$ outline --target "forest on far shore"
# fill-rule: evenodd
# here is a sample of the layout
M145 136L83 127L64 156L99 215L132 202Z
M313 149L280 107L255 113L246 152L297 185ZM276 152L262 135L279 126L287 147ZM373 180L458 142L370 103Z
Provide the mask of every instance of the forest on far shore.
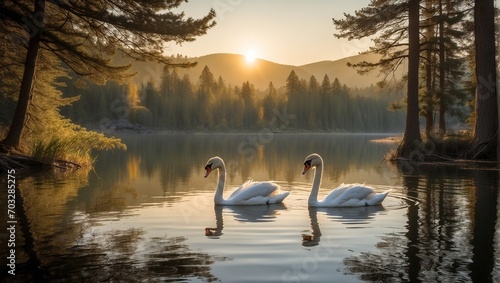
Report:
M71 106L63 107L61 113L76 123L89 127L103 126L110 128L109 123L126 121L156 130L231 131L248 131L268 127L271 121L285 115L290 118L286 130L349 132L400 132L404 130L405 112L389 110L388 106L404 94L388 89L383 90L375 86L364 88L353 88L341 83L336 77L332 81L326 74L320 81L312 75L309 80L301 79L292 70L286 79L286 86L275 86L271 81L265 90L256 89L252 83L247 81L237 86L227 85L223 77L216 78L206 65L199 77L193 80L187 75L180 77L174 68L165 68L159 83L150 81L139 86L133 83L123 84L109 82L104 85L91 85L83 89L74 87L75 83L68 83L61 90L65 97L80 97Z

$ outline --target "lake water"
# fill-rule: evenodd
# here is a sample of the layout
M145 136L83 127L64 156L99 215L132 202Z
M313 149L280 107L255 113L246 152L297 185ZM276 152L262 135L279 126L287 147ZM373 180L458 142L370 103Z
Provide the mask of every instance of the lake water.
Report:
M412 163L397 167L382 159L396 145L371 141L387 135L311 134L275 134L263 132L243 134L178 134L164 133L122 137L129 150L99 153L94 169L71 172L45 172L24 176L20 173L16 176L19 193L16 199L16 276L9 275L3 255L2 276L8 282L28 282L34 280L63 282L379 282L500 282L499 174L496 168L482 168L478 165L415 167ZM381 206L374 207L313 209L306 205L314 174L301 175L304 158L313 151L321 154L325 163L319 199L340 183L362 182L372 186L378 191L392 190ZM228 173L225 196L248 179L274 180L292 194L282 204L245 207L213 206L213 196L217 182L216 173L204 178L204 165L209 158L216 155L225 159ZM6 255L8 234L2 228L0 252ZM1 211L0 224L8 221L6 214ZM7 187L6 176L2 176L3 187ZM8 198L2 190L2 203Z

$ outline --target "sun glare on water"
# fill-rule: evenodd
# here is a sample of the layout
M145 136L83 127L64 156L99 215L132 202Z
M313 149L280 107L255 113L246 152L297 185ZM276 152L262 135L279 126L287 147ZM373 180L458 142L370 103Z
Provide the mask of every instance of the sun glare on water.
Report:
M255 62L256 58L256 51L252 49L250 49L246 51L245 56L246 62L250 64Z

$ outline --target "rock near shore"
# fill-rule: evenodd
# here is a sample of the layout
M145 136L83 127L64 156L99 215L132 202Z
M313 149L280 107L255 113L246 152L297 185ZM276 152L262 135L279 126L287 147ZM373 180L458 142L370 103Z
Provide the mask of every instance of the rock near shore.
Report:
M138 124L132 123L128 120L123 118L115 120L106 118L101 121L99 125L99 128L102 132L107 133L117 132L142 133L150 133L153 131L152 130L144 126Z

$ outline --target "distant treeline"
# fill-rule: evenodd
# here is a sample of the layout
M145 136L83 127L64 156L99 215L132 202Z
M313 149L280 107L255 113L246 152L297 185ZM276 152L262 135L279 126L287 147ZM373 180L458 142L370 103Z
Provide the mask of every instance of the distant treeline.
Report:
M391 99L375 87L360 89L352 89L342 84L335 78L332 83L326 74L320 83L313 75L309 80L300 79L293 70L289 75L285 86L275 87L271 81L266 91L257 89L248 81L239 86L227 85L222 77L215 79L209 68L205 67L195 84L187 75L181 78L174 70L165 69L159 83L148 82L140 86L132 84L124 85L109 82L103 86L92 85L84 89L77 89L70 84L62 91L67 98L80 95L80 99L61 111L65 116L80 124L91 125L104 121L125 119L131 122L156 129L181 130L213 130L217 131L244 130L256 130L270 126L273 120L280 119L287 115L286 128L279 128L286 131L295 130L353 132L389 132L404 130L405 113L401 111L391 111L387 109Z

